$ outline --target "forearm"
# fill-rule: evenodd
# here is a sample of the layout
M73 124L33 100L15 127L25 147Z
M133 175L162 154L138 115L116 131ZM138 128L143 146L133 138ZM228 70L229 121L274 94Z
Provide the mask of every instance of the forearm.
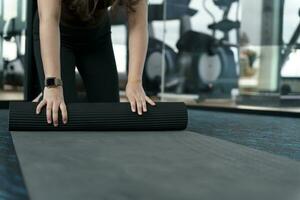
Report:
M131 81L142 81L142 77L145 60L148 46L148 30L146 24L140 24L135 26L129 30L129 69L128 80Z
M142 85L142 78L146 56L148 48L148 9L147 0L140 0L135 9L136 12L129 13L128 23L129 31L129 67L128 82L126 88L126 95L130 103L132 112L136 112L137 111L140 116L143 112L147 112L147 102L153 106L156 104L146 95Z
M53 19L48 19L50 20L41 20L40 25L40 42L42 58L45 77L56 77L60 78L61 77L60 68L60 38L58 21Z
M141 82L142 80L143 71L147 52L148 46L148 6L146 0L140 0L138 4L135 8L136 11L132 13L129 13L128 21L129 35L129 69L128 80L134 82Z

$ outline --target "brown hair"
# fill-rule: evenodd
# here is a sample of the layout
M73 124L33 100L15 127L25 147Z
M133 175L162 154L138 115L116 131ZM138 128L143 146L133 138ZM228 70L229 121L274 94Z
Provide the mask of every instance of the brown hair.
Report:
M113 8L117 6L122 6L126 8L128 12L135 12L135 5L140 1L138 0L63 0L66 4L70 10L74 11L82 20L88 20L92 17L96 10L101 8L102 9L108 8L110 5Z

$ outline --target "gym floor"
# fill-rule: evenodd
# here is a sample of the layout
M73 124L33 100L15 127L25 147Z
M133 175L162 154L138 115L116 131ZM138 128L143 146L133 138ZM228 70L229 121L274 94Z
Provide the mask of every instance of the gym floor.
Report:
M267 116L251 114L230 113L228 112L208 111L189 109L189 120L188 129L195 132L246 146L288 158L296 161L300 161L300 135L298 134L300 129L300 119L296 118L275 116ZM10 133L7 131L8 127L8 110L0 110L0 182L5 184L1 184L0 193L0 199L28 199L28 195L20 169L20 168Z

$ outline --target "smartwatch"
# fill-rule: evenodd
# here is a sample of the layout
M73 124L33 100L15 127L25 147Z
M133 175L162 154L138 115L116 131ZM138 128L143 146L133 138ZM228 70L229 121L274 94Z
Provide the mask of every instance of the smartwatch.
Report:
M49 77L45 79L45 87L50 88L54 88L60 86L62 86L62 80L58 78L54 77Z

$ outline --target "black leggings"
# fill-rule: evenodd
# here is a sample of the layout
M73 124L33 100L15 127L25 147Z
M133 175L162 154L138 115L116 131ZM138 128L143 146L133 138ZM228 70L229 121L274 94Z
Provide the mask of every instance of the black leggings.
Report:
M61 46L61 75L63 82L64 97L66 102L77 102L79 101L76 89L75 76L75 66L76 66L82 78L86 92L86 97L89 102L119 102L119 95L118 74L112 45L110 23L108 17L101 25L91 28L87 28L73 27L60 24ZM41 89L43 90L45 77L41 55L39 32L39 22L38 15L36 14L33 31L34 31L34 52L35 60L38 72Z

